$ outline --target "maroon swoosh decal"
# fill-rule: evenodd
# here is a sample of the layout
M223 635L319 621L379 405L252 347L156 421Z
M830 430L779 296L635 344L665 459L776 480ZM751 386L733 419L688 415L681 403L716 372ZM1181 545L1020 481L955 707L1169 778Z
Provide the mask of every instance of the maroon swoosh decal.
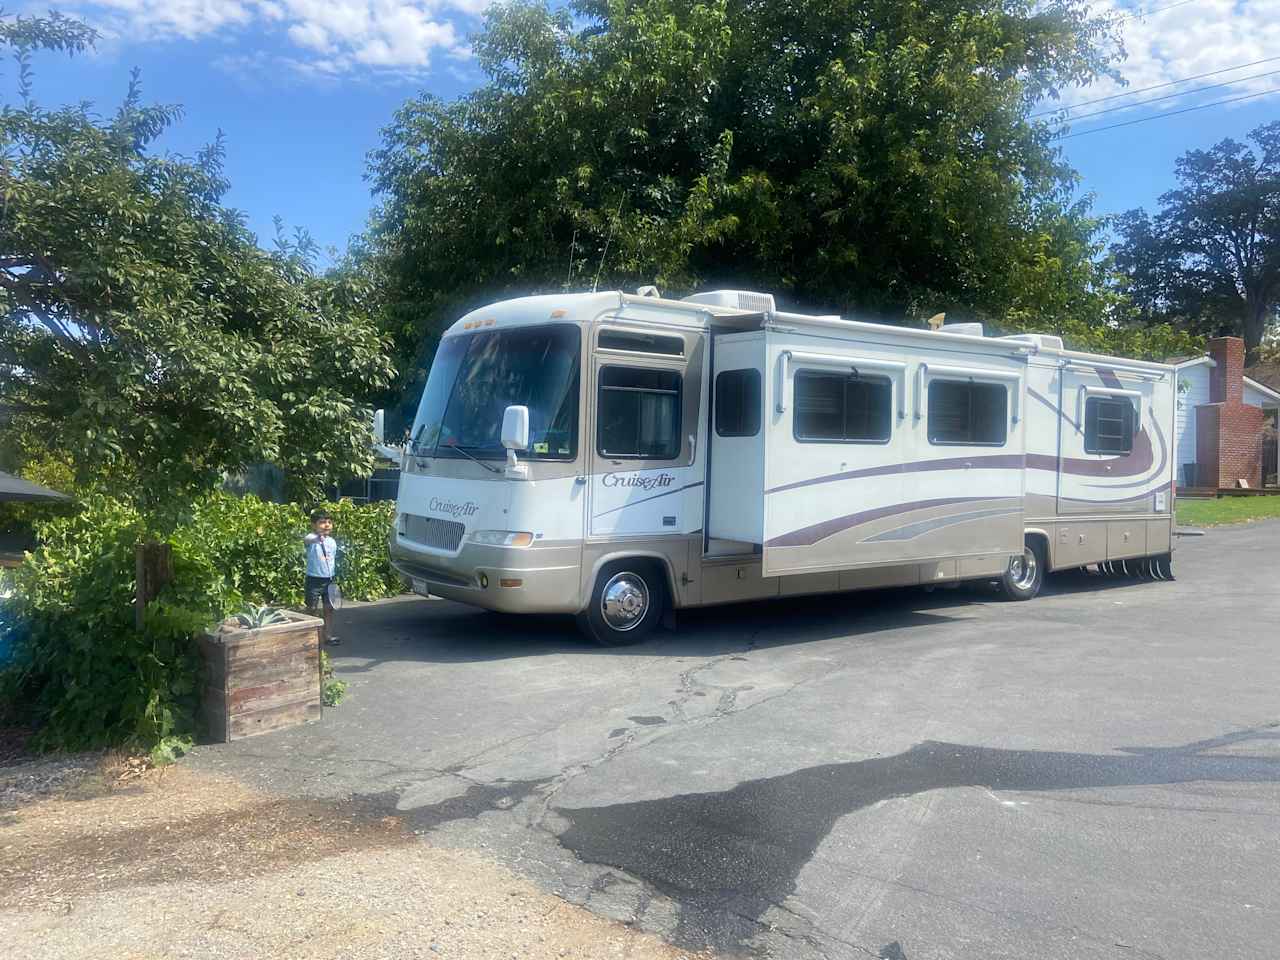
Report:
M1052 471L1058 470L1060 459L1062 473L1077 476L1108 477L1118 478L1138 476L1147 472L1155 461L1149 434L1142 428L1134 439L1133 451L1124 456L1099 460L1075 458L1060 458L1055 455L1027 454L1027 467Z
M1143 485L1157 479L1164 473L1168 460L1168 448L1158 421L1153 419L1153 423L1160 446L1160 462L1152 476L1138 481L1126 484L1111 484L1107 485L1091 484L1089 486L1100 489L1120 489Z
M807 546L847 529L884 517L938 506L1012 499L1016 498L954 497L893 504L830 519L780 535L767 541L767 546L776 547Z
M1103 385L1111 389L1123 389L1123 385L1114 371L1103 367L1095 366L1094 369Z
M697 481L669 491L628 502L620 506L593 515L593 519L602 517L607 515L636 505L642 503L683 492L689 489L695 488L703 485L705 481Z
M977 469L1022 469L1025 458L1020 454L1002 454L979 456L946 458L933 460L891 464L821 476L793 482L767 489L766 493L771 494L813 485L844 480L895 474L940 471L969 467Z
M988 455L973 457L954 457L923 461L898 463L847 471L800 480L766 489L765 494L778 493L813 485L887 475L950 470L968 467L978 469L1034 469L1058 472L1060 456L1028 453L1024 456L1017 454ZM1063 457L1061 471L1068 475L1119 478L1136 477L1148 471L1155 460L1149 433L1141 427L1128 455L1100 460ZM1056 404L1030 387L1027 392L1035 399L1053 411L1075 430L1077 425ZM1161 449L1161 466L1155 473L1160 474L1167 461L1167 448L1162 432L1156 423ZM1112 378L1115 387L1122 386L1113 372L1099 369L1099 376Z
M1032 388L1028 387L1027 391L1029 395L1047 407L1074 429L1076 428L1075 422L1062 411L1059 406Z

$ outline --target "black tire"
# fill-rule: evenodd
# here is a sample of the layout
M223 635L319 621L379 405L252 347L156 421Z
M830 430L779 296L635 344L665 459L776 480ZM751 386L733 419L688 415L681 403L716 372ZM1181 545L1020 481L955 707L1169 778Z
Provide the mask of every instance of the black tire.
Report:
M1047 557L1043 542L1039 537L1026 536L1024 554L1019 558L1011 558L1010 563L999 582L1002 591L1007 599L1017 601L1032 600L1041 590L1047 568ZM1015 560L1020 560L1021 564L1015 564Z
M588 606L577 617L579 627L586 636L601 646L612 647L628 646L642 642L660 623L666 608L667 589L661 568L653 562L640 560L623 560L606 564L598 574ZM606 590L613 592L607 605Z

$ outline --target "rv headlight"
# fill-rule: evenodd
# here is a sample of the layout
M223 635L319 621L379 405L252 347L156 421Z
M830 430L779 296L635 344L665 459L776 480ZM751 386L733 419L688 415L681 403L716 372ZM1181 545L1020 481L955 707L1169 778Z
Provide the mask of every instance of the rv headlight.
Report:
M527 547L533 542L534 536L529 532L521 532L490 530L474 531L471 536L472 543L510 547Z

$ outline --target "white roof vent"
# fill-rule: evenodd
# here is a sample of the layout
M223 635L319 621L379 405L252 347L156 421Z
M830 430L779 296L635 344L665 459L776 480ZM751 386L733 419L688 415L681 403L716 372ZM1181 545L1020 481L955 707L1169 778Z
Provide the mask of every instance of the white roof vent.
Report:
M706 304L755 313L772 313L776 311L774 297L769 294L736 290L719 290L696 294L683 298L687 302Z
M1005 336L999 339L1029 343L1040 349L1049 349L1062 350L1064 346L1062 337L1054 335L1031 333Z
M966 322L960 323L944 324L939 328L940 332L980 337L984 337L984 328L982 323L978 322Z

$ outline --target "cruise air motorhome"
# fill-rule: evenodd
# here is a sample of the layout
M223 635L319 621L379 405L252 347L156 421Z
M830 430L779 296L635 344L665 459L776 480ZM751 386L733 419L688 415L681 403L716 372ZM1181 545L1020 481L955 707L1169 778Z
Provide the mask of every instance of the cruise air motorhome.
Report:
M1174 466L1171 454L1176 391L1172 366L1071 352L1053 335L984 337L980 325L954 325L933 331L778 312L770 295L724 290L671 301L646 287L636 296L616 292L522 298L488 306L457 320L441 340L404 456L391 560L412 589L499 611L572 613L601 644L633 643L651 630L669 609L763 598L978 579L997 580L1012 599L1034 598L1047 571L1088 566L1164 578L1170 577Z

